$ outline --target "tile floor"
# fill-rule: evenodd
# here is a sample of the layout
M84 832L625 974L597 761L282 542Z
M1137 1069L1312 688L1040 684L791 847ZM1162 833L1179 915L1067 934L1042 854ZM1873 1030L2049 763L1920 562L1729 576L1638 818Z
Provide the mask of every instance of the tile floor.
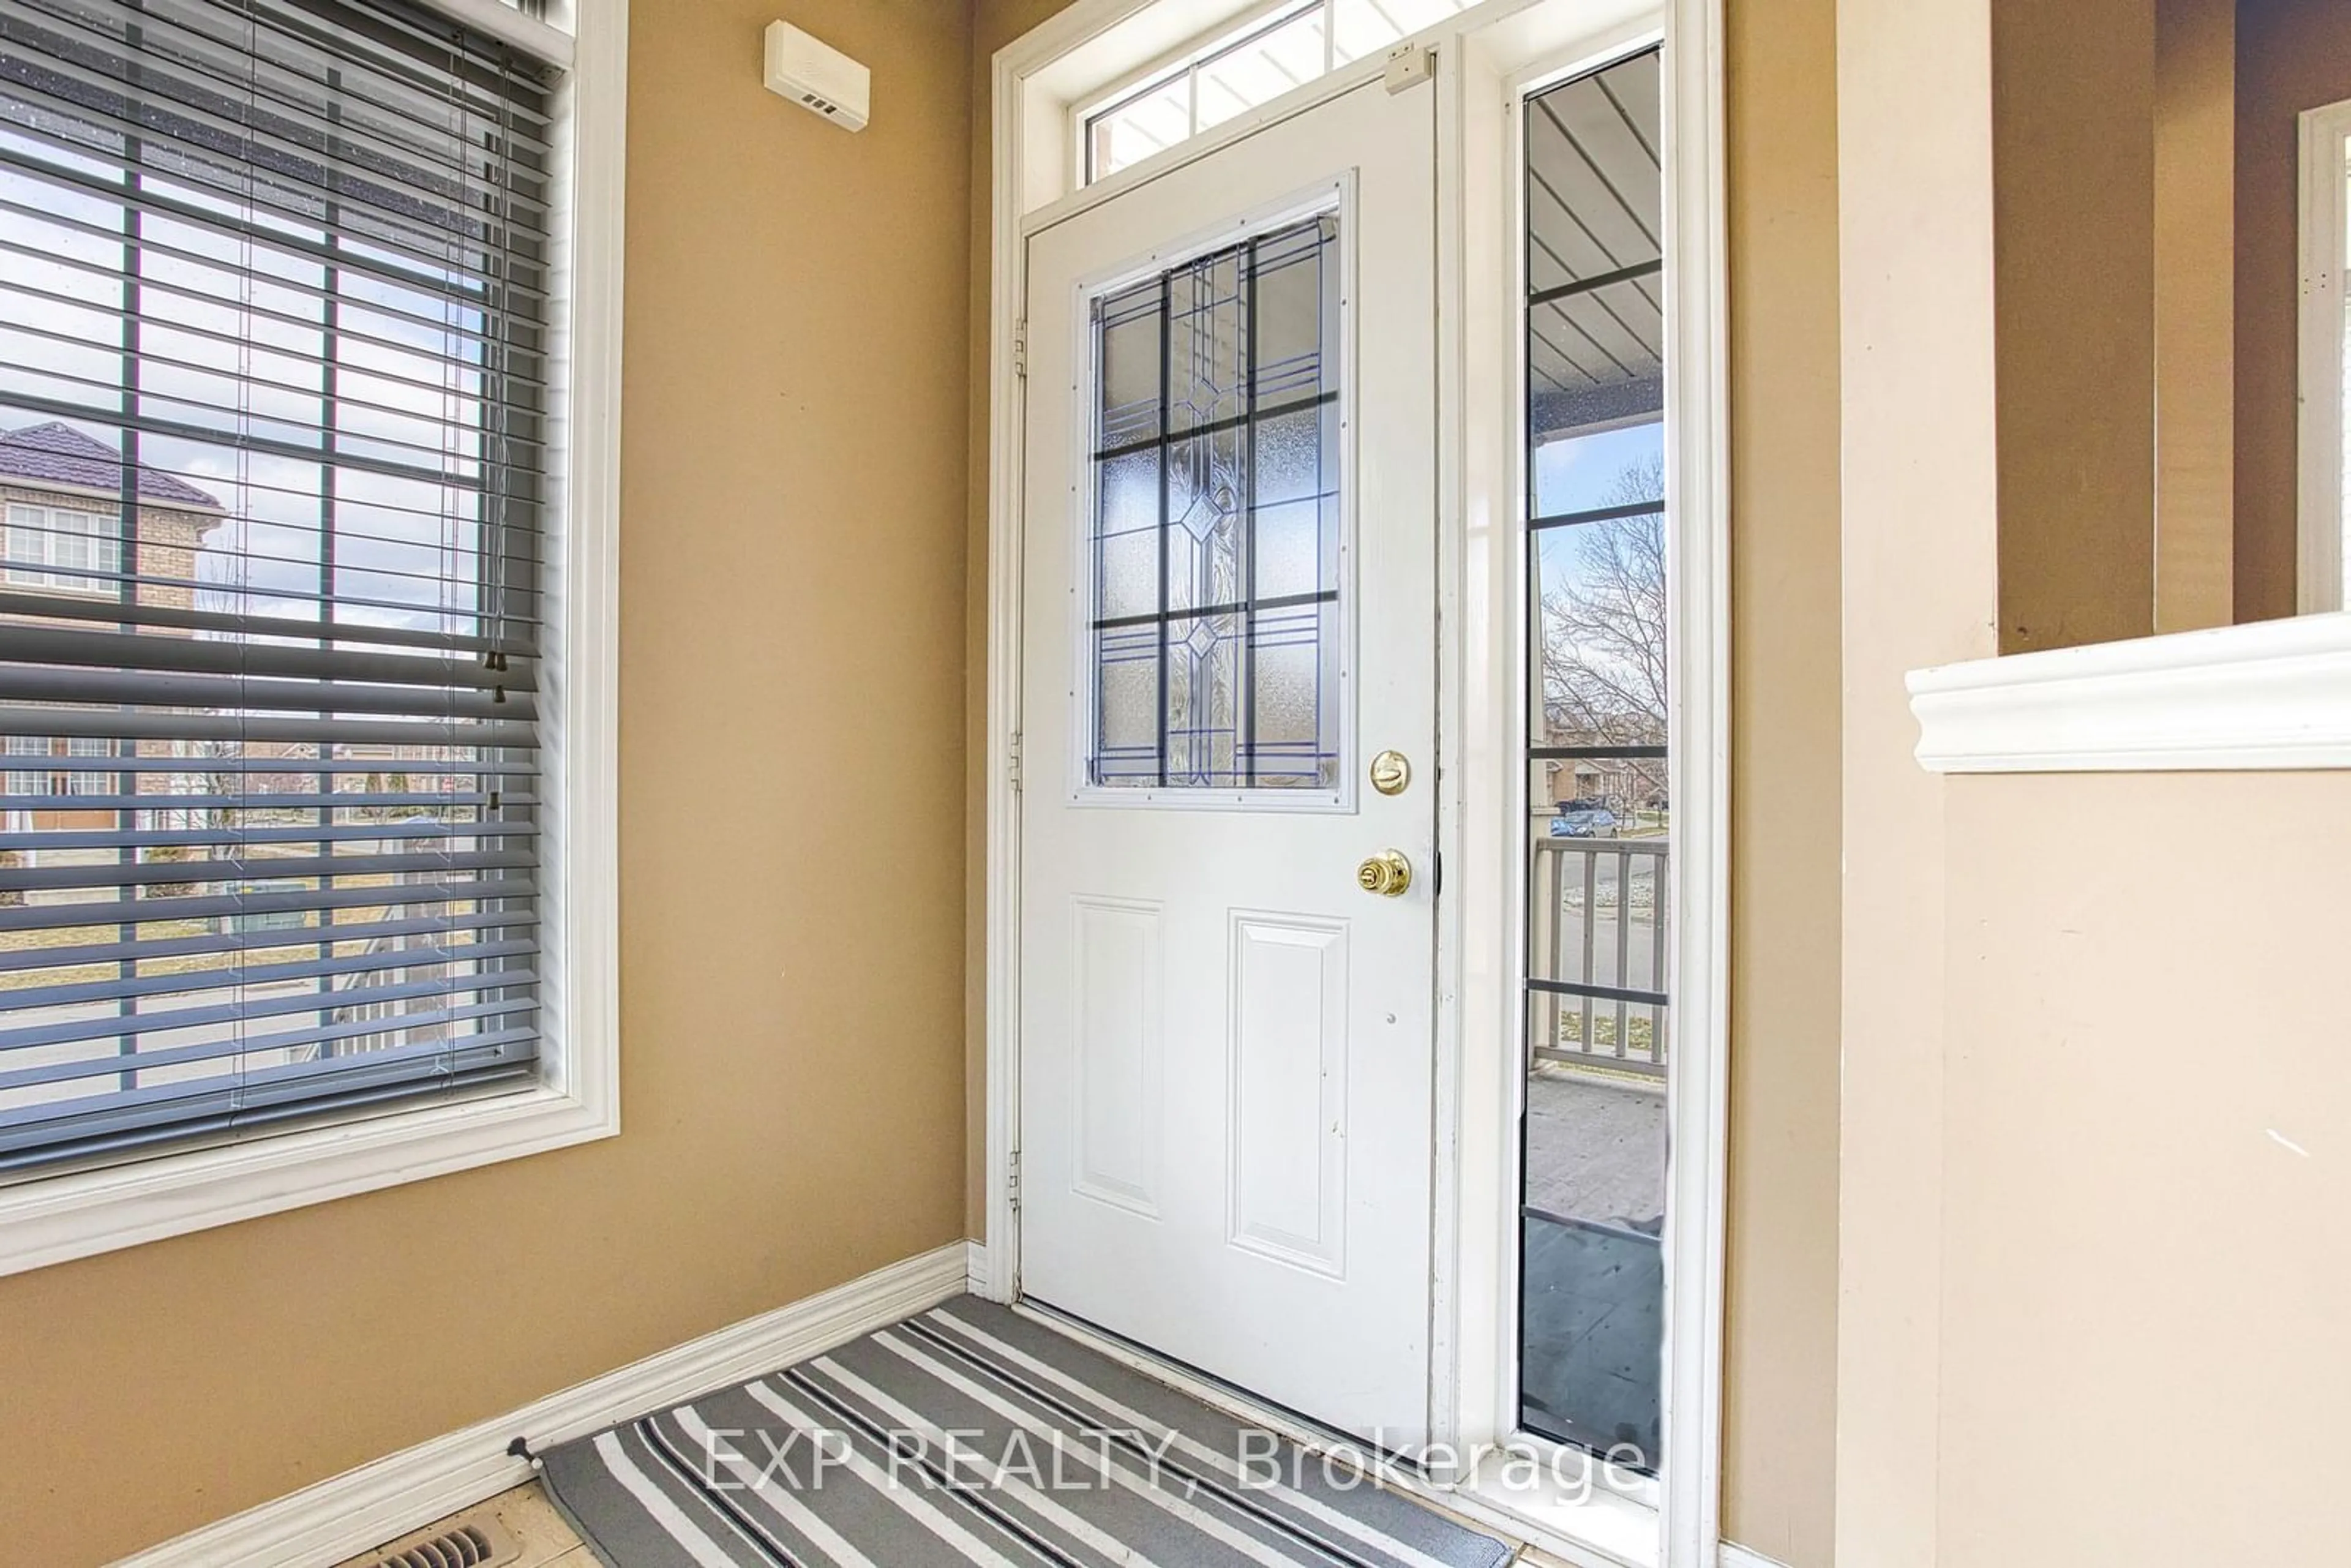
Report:
M521 1546L523 1554L508 1568L606 1568L549 1500L539 1482L533 1480L486 1500L475 1508L492 1511ZM370 1568L392 1552L433 1537L476 1511L472 1508L346 1561L336 1568ZM1566 1562L1524 1545L1512 1562L1519 1568L1572 1568ZM1432 1509L1472 1529L1490 1528L1441 1508Z
M606 1568L548 1500L540 1483L533 1479L475 1506L494 1511L522 1547L522 1554L509 1568ZM391 1552L430 1538L476 1511L469 1509L348 1560L336 1568L370 1568ZM1512 1561L1518 1568L1571 1568L1568 1563L1525 1545ZM1437 1510L1472 1528L1489 1528L1442 1509Z
M606 1568L583 1542L548 1498L538 1481L534 1480L510 1490L445 1520L440 1521L348 1560L338 1568L369 1568L393 1552L434 1537L460 1520L482 1511L490 1511L521 1548L521 1555L506 1568Z

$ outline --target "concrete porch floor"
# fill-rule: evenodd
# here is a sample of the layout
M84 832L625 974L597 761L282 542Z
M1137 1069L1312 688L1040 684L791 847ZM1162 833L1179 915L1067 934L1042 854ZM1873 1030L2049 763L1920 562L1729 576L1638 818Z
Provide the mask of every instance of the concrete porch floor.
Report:
M1623 1082L1545 1064L1529 1080L1526 1121L1526 1214L1522 1221L1524 1345L1521 1359L1522 1418L1531 1429L1601 1450L1630 1443L1650 1466L1660 1453L1659 1393L1663 1293L1660 1233L1665 1202L1666 1108L1662 1086Z
M1538 1068L1528 1083L1526 1204L1552 1215L1638 1228L1655 1225L1663 1216L1665 1195L1666 1105L1662 1082L1654 1087L1545 1063Z

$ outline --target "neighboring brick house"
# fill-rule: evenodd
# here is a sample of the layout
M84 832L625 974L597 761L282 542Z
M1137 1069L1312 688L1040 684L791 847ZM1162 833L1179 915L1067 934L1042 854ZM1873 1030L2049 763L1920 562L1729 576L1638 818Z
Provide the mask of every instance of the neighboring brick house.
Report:
M64 422L48 422L0 434L0 593L118 601L123 595L122 465L120 452ZM130 569L134 603L193 609L196 559L208 536L227 516L223 503L212 494L167 474L143 470L138 475ZM111 743L91 737L5 736L5 796L99 795L116 792L117 776L105 769ZM106 822L103 813L44 810L33 814L36 829ZM190 636L190 632L158 627L149 634ZM37 618L0 613L0 624Z

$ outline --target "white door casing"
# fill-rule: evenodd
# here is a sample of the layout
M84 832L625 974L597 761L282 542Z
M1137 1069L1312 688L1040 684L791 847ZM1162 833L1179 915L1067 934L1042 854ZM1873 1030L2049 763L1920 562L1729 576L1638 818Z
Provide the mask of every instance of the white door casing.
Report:
M1021 1286L1026 1294L1332 1425L1406 1449L1427 1436L1436 850L1435 93L1425 87L1392 96L1374 80L1061 220L1029 240L1023 569L1020 1009ZM1334 789L1104 789L1087 783L1093 733L1093 299L1201 255L1318 214L1335 214L1338 292L1338 602L1321 634L1338 638ZM1361 890L1357 863L1391 848L1411 862L1414 883L1395 899ZM1390 747L1412 759L1417 776L1393 798L1363 783L1371 756Z

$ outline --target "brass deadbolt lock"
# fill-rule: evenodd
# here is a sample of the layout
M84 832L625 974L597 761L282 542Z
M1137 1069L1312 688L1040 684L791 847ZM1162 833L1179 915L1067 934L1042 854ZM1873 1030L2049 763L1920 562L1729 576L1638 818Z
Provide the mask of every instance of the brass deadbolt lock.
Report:
M1358 868L1357 878L1359 885L1364 891L1381 896L1395 897L1403 895L1411 884L1411 868L1406 857L1400 852L1390 849L1382 851L1363 862Z
M1401 751L1388 749L1382 751L1373 758L1370 767L1370 780L1376 791L1384 796L1394 796L1401 793L1408 787L1411 778L1411 768L1408 760Z

